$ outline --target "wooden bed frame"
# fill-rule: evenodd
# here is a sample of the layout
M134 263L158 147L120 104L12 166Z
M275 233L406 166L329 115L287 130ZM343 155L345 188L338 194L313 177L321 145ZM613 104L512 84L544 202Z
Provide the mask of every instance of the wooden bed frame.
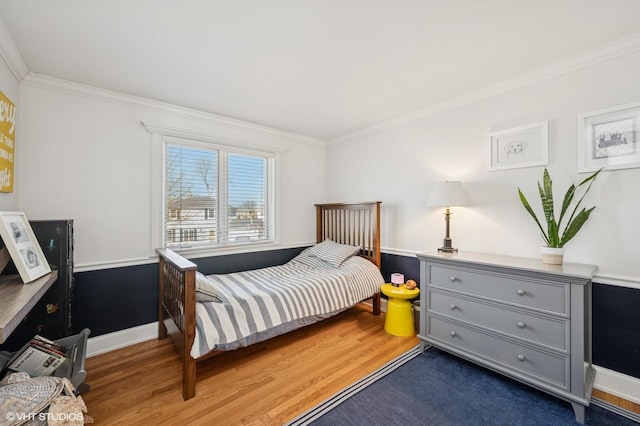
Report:
M157 249L159 257L159 302L158 306L159 320L158 339L160 340L170 336L177 346L183 360L183 399L187 400L195 396L196 376L196 362L220 353L213 351L197 360L191 357L190 352L195 338L196 316L195 278L197 266L193 263L168 248ZM371 261L379 268L381 263L380 250L380 202L367 202L365 203L346 203L316 204L317 218L317 243L329 239L343 244L358 245L362 247L360 255ZM373 314L380 315L380 292L373 296Z

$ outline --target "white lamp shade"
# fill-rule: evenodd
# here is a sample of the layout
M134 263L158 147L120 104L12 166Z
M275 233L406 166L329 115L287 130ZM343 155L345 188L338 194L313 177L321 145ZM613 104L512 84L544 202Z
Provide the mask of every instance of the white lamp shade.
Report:
M469 201L465 190L461 181L447 181L445 182L437 182L432 188L427 201L427 206L434 207L469 206Z

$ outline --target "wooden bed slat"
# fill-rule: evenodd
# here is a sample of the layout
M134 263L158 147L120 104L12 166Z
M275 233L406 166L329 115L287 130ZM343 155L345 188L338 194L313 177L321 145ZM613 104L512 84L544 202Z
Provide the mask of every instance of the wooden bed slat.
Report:
M379 219L381 202L347 203L317 204L317 242L329 239L341 243L362 246L361 255L374 263L380 268L380 226Z

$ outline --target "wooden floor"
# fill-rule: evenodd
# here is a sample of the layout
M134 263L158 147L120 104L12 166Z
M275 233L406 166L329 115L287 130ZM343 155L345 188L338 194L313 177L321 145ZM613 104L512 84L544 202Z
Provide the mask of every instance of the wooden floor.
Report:
M168 424L199 425L280 425L313 406L418 344L417 337L394 337L383 331L384 315L373 316L369 305L361 304L335 317L253 346L223 353L198 365L196 397L186 402L182 400L181 381L181 365L177 352L170 339L161 341L153 340L87 359L88 382L92 390L83 396L90 415L97 425Z
M181 379L181 365L177 351L170 339L161 341L153 340L87 359L88 380L92 390L83 396L88 408L88 413L98 425L130 425L137 424L172 425L176 424L191 425L280 425L315 405L419 343L416 337L401 338L392 336L383 331L384 315L372 316L370 306L361 304L333 318L250 347L224 353L199 364L196 397L186 402L182 400ZM640 406L594 389L593 396L640 415Z
M594 388L592 392L592 397L600 399L608 403L619 407L627 411L640 415L640 404L635 403L599 390Z

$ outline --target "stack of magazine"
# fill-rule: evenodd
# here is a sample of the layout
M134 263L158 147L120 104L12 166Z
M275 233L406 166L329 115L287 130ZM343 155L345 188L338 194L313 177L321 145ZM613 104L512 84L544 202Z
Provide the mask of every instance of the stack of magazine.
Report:
M59 344L37 335L33 339L18 352L10 361L6 368L15 372L26 372L32 377L47 376L52 374L66 359L67 348Z

